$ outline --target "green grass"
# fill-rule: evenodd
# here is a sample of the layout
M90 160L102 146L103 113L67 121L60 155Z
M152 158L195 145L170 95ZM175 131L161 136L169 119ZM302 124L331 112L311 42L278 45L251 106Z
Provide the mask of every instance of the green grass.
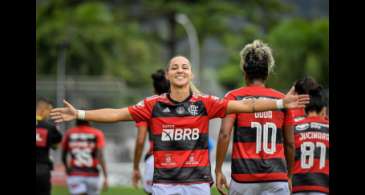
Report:
M102 192L101 195L126 195L124 194L131 195L146 195L143 190L142 188L136 189L135 189L131 187L110 187L108 191L106 192ZM68 189L66 187L58 186L53 186L52 189L52 194L50 195L69 195ZM216 188L212 188L211 193L212 191L212 195L219 195L218 190L217 192Z

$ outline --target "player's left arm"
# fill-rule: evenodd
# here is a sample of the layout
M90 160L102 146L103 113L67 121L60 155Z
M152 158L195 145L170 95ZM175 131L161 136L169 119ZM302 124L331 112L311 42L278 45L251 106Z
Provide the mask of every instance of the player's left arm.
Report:
M285 109L292 108L300 108L305 107L305 105L309 103L309 96L307 95L293 95L289 94L284 97L284 98L280 100L260 99L240 100L242 101L232 100L228 101L226 112L227 114L234 113L242 113L261 112L266 111L287 108ZM278 107L278 102L280 102L281 100L282 108Z

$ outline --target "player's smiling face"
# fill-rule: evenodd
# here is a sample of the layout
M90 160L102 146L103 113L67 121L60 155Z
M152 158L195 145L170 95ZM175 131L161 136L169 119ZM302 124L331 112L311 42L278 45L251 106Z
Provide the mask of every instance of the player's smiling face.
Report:
M170 64L166 73L166 76L172 85L179 87L183 87L184 86L189 85L189 83L192 79L193 76L192 73L190 62L184 57L179 56L174 58L170 61Z

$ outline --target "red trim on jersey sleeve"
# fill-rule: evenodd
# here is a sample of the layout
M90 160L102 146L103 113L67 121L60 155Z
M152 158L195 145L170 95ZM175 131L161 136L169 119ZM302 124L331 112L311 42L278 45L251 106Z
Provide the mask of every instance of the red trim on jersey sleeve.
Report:
M231 94L233 93L230 92L228 93L224 96L224 99L229 100L236 100L235 96ZM237 118L237 114L228 114L226 117L233 119L236 119Z
M266 173L248 174L232 174L232 178L237 181L244 181L248 182L252 181L253 182L260 181L264 181L269 180L267 181L280 180L288 180L287 173L283 173L279 172L281 173Z
M155 163L155 168L172 168L191 167L195 167L208 166L209 164L209 156L208 151L209 150L206 149L202 150L196 150L190 151L192 150L174 151L155 151L153 152Z
M285 158L284 149L283 144L276 144L276 152L273 154L268 154L263 151L256 153L256 143L252 142L253 143L245 143L239 142L241 143L234 143L233 146L232 159L243 159L241 158L248 159L254 159L254 158L258 159L262 159L281 158ZM271 148L271 143L269 143L267 148Z
M141 122L136 122L135 125L137 128L140 127L148 127L148 122L144 121L139 121Z
M228 101L227 99L220 99L217 97L213 96L209 96L207 97L203 97L203 102L205 105L207 110L208 116L210 119L213 118L224 118L226 115L226 113Z
M293 186L292 189L293 192L297 192L312 191L316 191L328 193L329 191L329 189L325 187L321 186Z

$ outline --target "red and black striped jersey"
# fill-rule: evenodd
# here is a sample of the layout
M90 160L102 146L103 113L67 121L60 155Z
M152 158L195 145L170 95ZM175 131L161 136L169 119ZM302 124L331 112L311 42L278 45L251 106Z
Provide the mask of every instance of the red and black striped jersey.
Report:
M212 181L208 149L209 119L219 117L225 117L228 101L219 99L213 96L191 95L185 100L181 102L177 102L171 99L169 94L163 94L159 96L153 96L145 99L136 105L128 108L132 117L136 122L143 121L147 121L150 126L153 143L154 167L153 183L172 183L179 184L183 183L187 184L194 183L211 183Z
M293 171L293 178L292 182L293 186L293 192L300 192L313 191L325 193L329 193L329 146L330 148L329 139L329 121L321 117L308 117L296 123L294 127L295 141L295 165Z
M241 183L271 181L287 181L287 167L284 153L283 138L283 128L285 124L287 114L283 109L263 112L247 113L232 114L228 116L235 119L234 129L233 144L231 171L231 176L234 181ZM225 98L229 100L260 99L280 99L284 97L282 93L269 88L258 86L249 86L233 90L227 93Z
M61 142L62 138L62 135L58 130L55 125L45 120L37 120L36 125L36 163L40 163L52 165L52 163L49 156L50 156L49 151L53 146Z
M85 125L81 125L70 129L66 132L63 140L62 147L63 150L70 154L70 170L69 175L82 176L95 176L99 175L99 171L97 166L99 165L98 154L97 155L98 150L104 148L105 144L104 133L98 129Z

